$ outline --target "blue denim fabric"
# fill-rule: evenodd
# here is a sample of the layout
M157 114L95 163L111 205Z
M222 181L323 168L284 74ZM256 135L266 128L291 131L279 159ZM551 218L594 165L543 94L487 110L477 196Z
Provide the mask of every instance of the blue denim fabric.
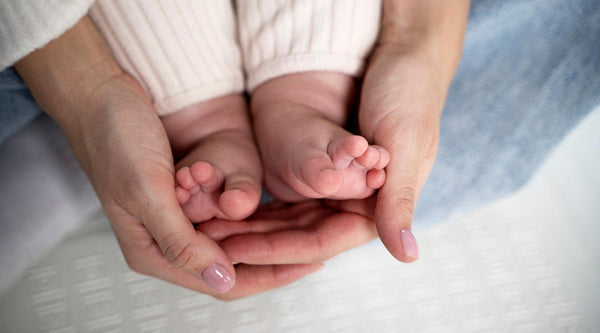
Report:
M42 112L34 100L26 86L13 68L10 67L0 72L0 145L9 137L29 123Z
M600 104L600 1L594 0L479 0L472 3L463 58L450 90L441 122L441 140L436 163L418 203L414 221L417 225L428 225L473 208L514 191L525 184L552 149L583 117Z

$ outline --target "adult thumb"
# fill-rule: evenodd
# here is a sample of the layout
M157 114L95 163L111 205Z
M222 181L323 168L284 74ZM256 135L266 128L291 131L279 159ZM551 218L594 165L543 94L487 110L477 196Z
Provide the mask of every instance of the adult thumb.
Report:
M397 158L392 158L386 170L387 176L385 185L379 190L375 211L375 218L378 234L384 245L393 256L400 261L405 262L411 262L419 259L419 249L415 238L411 231L411 226L418 193L418 185L417 168L415 163L408 163Z
M184 270L199 278L218 293L224 293L230 290L235 284L235 270L230 259L220 247L208 236L195 230L192 224L187 218L173 195L171 199L162 198L163 201L159 209L150 209L143 220L146 227L156 242L167 261L175 268Z

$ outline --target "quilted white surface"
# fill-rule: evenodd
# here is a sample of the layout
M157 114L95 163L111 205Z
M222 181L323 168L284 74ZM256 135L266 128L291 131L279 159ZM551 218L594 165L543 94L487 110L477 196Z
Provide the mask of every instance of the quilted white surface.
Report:
M233 302L226 303L133 273L126 266L106 221L101 215L95 217L94 228L73 236L29 270L13 288L0 299L0 332L369 332L600 332L600 172L600 110L597 110L566 140L527 187L513 196L466 216L427 229L416 227L415 232L421 248L421 260L409 265L396 262L377 241L345 253L326 263L325 269L285 288Z

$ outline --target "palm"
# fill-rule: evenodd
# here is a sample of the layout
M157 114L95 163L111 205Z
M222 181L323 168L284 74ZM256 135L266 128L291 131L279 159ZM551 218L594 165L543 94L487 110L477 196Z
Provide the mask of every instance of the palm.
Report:
M167 137L159 118L141 94L137 93L139 89L130 79L111 83L117 86L121 85L121 89L109 89L110 95L106 98L107 102L101 105L101 112L90 113L94 119L88 119L82 132L80 141L71 143L92 183L102 203L128 262L132 263L139 262L139 253L158 250L157 244L143 222L162 208L169 199L174 200L174 170L172 156Z

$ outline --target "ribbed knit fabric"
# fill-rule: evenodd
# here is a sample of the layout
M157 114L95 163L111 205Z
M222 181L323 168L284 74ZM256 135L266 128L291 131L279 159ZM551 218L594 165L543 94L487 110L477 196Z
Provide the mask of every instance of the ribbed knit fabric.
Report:
M364 68L365 60L374 44L378 35L382 0L237 0L237 12L240 40L247 80L246 87L250 92L263 82L282 75L306 71L336 71L355 76L360 75Z
M229 0L99 0L92 8L90 15L111 46L116 59L125 70L137 79L152 99L158 114L165 115L199 102L230 93L242 91L244 87L243 67L247 75L246 88L250 91L262 83L277 76L304 71L336 71L356 76L361 74L368 54L377 38L382 0L238 0L235 13ZM239 31L241 51L236 37Z
M124 69L138 80L151 98L158 113L164 115L205 100L230 93L243 91L244 82L240 54L236 39L236 24L231 0L99 0L92 8L90 16L106 39L112 49L116 59Z
M79 0L75 1L55 0L0 0L0 70L4 69L38 48L43 46L53 39L61 35L86 14L94 0Z

